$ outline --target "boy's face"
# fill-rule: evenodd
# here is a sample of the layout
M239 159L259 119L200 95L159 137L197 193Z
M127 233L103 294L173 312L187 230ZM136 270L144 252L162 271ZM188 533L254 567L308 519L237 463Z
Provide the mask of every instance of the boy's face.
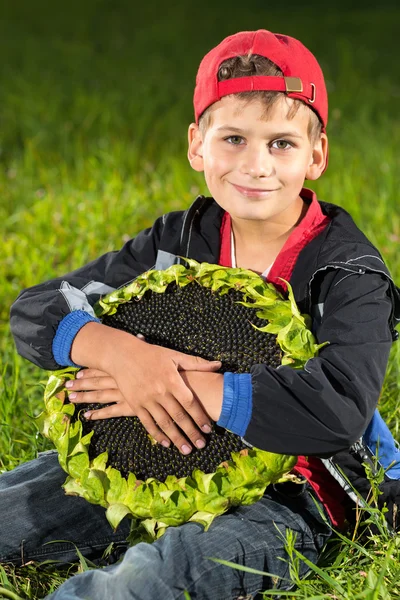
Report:
M189 126L189 160L194 170L203 171L209 191L220 206L231 214L232 219L283 222L290 221L292 211L298 211L299 197L305 178L317 179L324 169L327 152L327 141L325 133L313 144L307 136L311 109L301 107L293 118L288 119L287 114L293 100L282 96L275 104L266 121L263 117L264 107L258 99L248 103L233 96L226 96L210 107L211 122L204 135L195 123Z

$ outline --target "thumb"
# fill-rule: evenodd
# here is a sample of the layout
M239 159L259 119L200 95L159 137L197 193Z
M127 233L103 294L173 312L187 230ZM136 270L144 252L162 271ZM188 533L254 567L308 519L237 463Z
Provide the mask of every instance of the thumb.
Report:
M220 369L222 365L221 361L209 361L200 357L193 356L178 352L174 355L173 360L176 365L178 370L206 371L216 371Z

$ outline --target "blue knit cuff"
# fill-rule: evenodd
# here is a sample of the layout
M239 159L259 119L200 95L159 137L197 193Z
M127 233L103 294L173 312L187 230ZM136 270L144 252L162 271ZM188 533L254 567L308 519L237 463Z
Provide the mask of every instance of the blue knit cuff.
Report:
M252 410L252 382L250 373L236 374L228 372L224 374L224 382L223 401L221 414L217 424L222 427L240 436L244 436L250 421Z
M99 319L84 311L80 310L75 310L65 316L59 324L53 341L52 348L54 358L57 363L62 366L70 366L77 367L82 365L77 365L71 360L70 356L72 344L76 335L83 326L89 322L100 322Z

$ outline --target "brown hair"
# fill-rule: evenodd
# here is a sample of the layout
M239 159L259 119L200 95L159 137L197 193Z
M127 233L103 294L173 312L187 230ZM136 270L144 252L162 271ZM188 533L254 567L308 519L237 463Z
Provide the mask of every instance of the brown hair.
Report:
M279 67L274 63L265 57L255 54L251 54L244 56L239 56L228 59L221 63L218 72L218 81L222 81L233 78L257 75L268 76L278 76L283 74ZM271 112L273 106L282 94L282 92L270 91L248 91L235 94L239 99L250 102L255 98L261 100L264 106L263 118L268 119L268 116ZM310 117L308 127L308 135L311 142L315 142L319 138L322 129L322 125L316 113L310 108ZM208 107L199 118L199 127L203 135L211 123L211 113ZM300 100L294 99L287 115L288 120L294 118L300 108L308 105Z

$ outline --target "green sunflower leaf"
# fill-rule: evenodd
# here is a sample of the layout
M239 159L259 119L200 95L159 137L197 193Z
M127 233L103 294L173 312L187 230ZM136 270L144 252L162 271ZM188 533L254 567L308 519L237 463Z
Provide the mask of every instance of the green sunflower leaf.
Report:
M109 504L111 505L107 509L106 514L106 518L115 531L123 519L125 517L130 514L130 509L122 503Z

